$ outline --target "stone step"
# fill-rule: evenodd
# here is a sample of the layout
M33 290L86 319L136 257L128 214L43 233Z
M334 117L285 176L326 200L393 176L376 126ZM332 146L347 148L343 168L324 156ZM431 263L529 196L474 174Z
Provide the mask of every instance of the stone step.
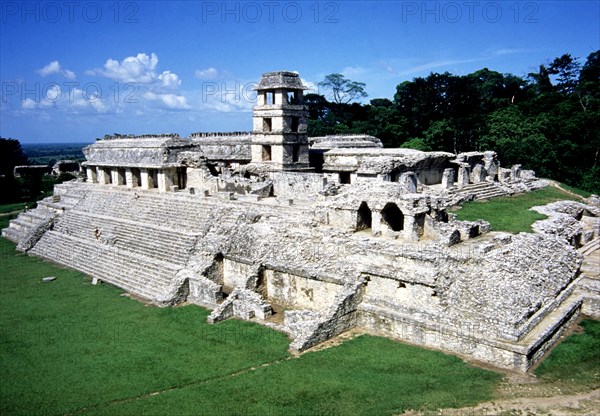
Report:
M85 241L50 230L30 252L54 261L60 264L77 269L93 277L122 288L127 291L150 300L161 299L167 292L172 280L180 267L141 256L137 253L128 252L108 246L102 247L100 245L92 246Z

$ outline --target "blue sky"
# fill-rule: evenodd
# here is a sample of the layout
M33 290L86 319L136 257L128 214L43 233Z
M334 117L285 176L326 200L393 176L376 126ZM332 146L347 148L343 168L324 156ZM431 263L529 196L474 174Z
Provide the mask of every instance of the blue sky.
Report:
M69 1L29 2L2 0L0 23L0 136L19 139L23 143L58 142L88 142L111 133L178 133L183 136L200 131L240 131L251 130L252 86L264 71L297 70L307 85L313 86L329 73L342 73L351 80L365 82L369 98L392 98L398 83L438 71L462 75L484 68L523 76L566 52L582 61L592 52L600 48L600 1L252 1L248 2L198 1L171 2L149 1Z

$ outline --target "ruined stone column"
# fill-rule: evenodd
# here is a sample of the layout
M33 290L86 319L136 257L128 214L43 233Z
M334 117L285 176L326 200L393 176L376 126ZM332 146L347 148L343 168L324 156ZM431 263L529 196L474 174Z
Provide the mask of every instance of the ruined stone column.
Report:
M125 173L125 178L126 186L129 188L138 187L139 185L137 176L133 174L131 168L126 168Z
M116 185L124 185L125 182L123 173L122 172L119 168L113 168L111 171L111 176L112 180L111 182Z
M110 184L110 178L108 173L106 169L102 167L97 167L97 175L98 183L103 184L103 185Z
M157 174L157 179L159 192L166 192L170 190L169 182L168 179L168 175L165 171L166 170L159 170Z
M457 187L460 189L468 185L469 183L469 173L468 168L464 166L460 166L458 170L458 178Z
M454 182L454 169L450 168L448 168L444 170L442 180L442 188L445 189L451 189L455 187Z
M517 165L513 165L511 169L511 182L516 182L520 181L521 173L521 165L519 164L515 164Z
M485 181L486 173L483 165L479 164L477 164L474 168L472 174L472 182L475 183L480 183Z
M95 183L97 182L97 178L96 171L93 167L88 166L86 169L87 182L90 183Z
M382 220L381 211L373 209L371 213L371 222L372 236L380 236L381 234L382 228L381 224Z
M417 187L417 182L416 175L412 172L404 172L406 173L402 173L399 179L399 182L402 186L405 193L416 193Z
M141 168L140 171L141 185L142 189L149 189L154 187L154 185L152 176L146 168Z
M419 237L415 229L415 219L413 215L404 214L404 227L402 231L402 235L404 239L411 241L418 241Z

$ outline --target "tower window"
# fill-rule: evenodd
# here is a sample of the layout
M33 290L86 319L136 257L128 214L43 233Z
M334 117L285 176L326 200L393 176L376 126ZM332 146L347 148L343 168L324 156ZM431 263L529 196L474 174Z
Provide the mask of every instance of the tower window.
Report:
M288 92L287 93L287 100L288 104L297 104L297 95L295 91L290 91Z
M271 146L269 145L263 145L262 148L262 160L265 161L271 161Z
M294 132L298 132L299 130L299 117L292 117L291 120L291 131Z
M293 145L292 152L293 150L293 162L296 163L299 161L300 157L300 146L298 145Z
M275 103L275 95L273 91L266 91L265 94L265 105L274 105Z
M266 132L271 132L272 130L272 118L263 118L263 131Z

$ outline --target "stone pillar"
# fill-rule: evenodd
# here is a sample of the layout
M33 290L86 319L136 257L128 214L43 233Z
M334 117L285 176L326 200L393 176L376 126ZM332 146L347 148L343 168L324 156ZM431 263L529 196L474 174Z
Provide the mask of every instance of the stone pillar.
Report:
M403 188L406 193L416 193L417 187L417 182L416 175L412 172L404 172L406 173L402 173L399 179L399 183L401 184Z
M112 181L111 179L112 184L119 185L124 185L125 181L125 179L122 170L118 168L113 168L111 171L111 175Z
M459 189L463 188L469 184L469 173L468 168L464 166L460 166L458 170L458 180L457 185Z
M482 164L477 164L474 168L472 174L472 182L475 183L480 183L485 181L486 173L484 168Z
M382 228L381 224L382 220L381 211L377 210L372 210L371 215L371 224L372 236L380 236L381 234Z
M105 185L106 184L110 184L110 180L109 173L105 168L101 167L97 167L97 177L98 183Z
M484 151L484 157L483 161L485 170L488 177L488 181L494 181L498 172L499 164L496 158L496 152L492 151Z
M498 173L498 180L503 183L507 183L510 182L511 178L511 169L501 168L499 168Z
M454 182L454 169L450 168L448 168L444 170L442 180L442 188L445 189L451 189L455 187Z
M157 175L157 179L159 192L166 192L170 190L170 186L168 178L168 171L162 169L158 171Z
M419 229L418 223L413 215L405 214L404 217L404 224L402 232L403 237L407 240L412 241L418 241L420 236L422 233Z
M513 165L511 169L511 180L512 182L516 182L520 181L521 173L521 165L519 164L515 165Z
M97 178L96 171L93 167L87 166L86 169L87 182L90 183L97 183Z
M126 168L125 173L125 178L126 184L128 188L138 187L139 185L137 176L133 174L131 168Z
M154 180L152 175L149 171L149 169L143 168L140 169L141 185L142 189L149 189L154 188Z

